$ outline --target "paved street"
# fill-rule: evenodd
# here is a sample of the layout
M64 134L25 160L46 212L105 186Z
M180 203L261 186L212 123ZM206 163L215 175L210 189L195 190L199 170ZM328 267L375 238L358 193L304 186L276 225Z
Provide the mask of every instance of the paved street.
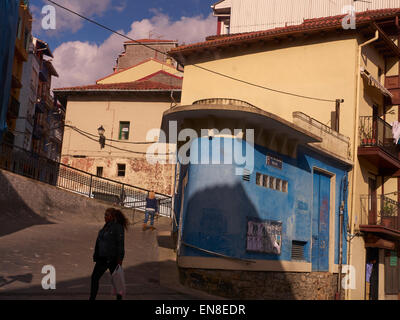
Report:
M90 278L94 265L92 258L94 246L98 231L102 227L102 223L59 222L54 224L36 225L5 236L0 238L0 299L22 299L26 300L37 299L77 299L88 300L90 287ZM127 299L137 300L214 299L219 298L181 286L178 282L178 274L168 232L170 220L166 218L160 218L156 223L157 231L141 231L141 217L136 217L126 234L125 241L126 252L123 266L127 285ZM40 273L44 265L53 265L56 270L56 290L43 290L41 282L45 274ZM101 278L98 299L107 300L114 300L111 292L110 276L108 272Z

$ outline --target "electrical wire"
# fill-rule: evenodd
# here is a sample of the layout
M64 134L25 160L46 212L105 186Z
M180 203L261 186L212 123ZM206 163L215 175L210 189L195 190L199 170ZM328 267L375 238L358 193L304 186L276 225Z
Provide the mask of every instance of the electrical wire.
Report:
M73 126L65 124L64 125L57 127L51 128L48 130L54 130L66 127L70 128L76 131L80 131L81 133L86 134L93 137L98 138L99 136L85 131L74 126ZM123 141L110 139L106 138L106 141L121 143L127 144L142 145L148 145L156 143L156 141L151 142L145 141L147 142L139 142Z
M202 67L196 64L191 65L203 70L226 78L232 80L246 84L252 86L270 91L277 93L293 96L295 97L324 102L336 102L336 100L318 98L296 94L279 90L256 84L233 77L204 67ZM172 58L174 58L167 53L163 52L148 45L139 41L133 39L125 35L102 24L94 20L84 16L74 11L59 4L52 0L46 0L49 2L60 8L61 8L83 19L100 27L129 40L148 48L165 56Z
M122 141L111 139L106 138L106 141L121 143L127 144L144 145L148 145L156 143L154 142L138 142ZM99 136L87 132L83 130L76 127L74 127L75 130L91 136L96 138Z
M134 154L147 155L147 153L146 152L142 152L134 151L117 147L106 143L104 145L115 149L121 151L132 153ZM75 131L79 134L93 141L98 142L98 140L93 138L88 135L83 133L71 126L67 126L70 128ZM164 156L173 155L176 153L158 153L157 156Z

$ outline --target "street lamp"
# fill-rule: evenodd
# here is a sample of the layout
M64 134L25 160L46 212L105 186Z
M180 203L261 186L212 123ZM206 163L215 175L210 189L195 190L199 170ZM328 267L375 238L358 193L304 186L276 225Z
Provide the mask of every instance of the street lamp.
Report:
M105 131L105 130L102 125L98 128L99 140L99 141L101 148L102 150L105 146L106 139L104 135Z

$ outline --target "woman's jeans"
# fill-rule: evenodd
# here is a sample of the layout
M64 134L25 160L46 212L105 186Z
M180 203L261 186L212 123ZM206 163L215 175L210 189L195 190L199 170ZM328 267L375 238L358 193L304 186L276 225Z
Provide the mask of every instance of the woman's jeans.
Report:
M150 216L150 225L153 226L154 224L154 219L155 211L147 210L145 210L145 215L144 224L148 224L147 223L149 219Z
M112 274L116 268L118 264L117 261L107 261L107 259L105 259L99 258L96 262L91 278L91 287L90 300L95 300L98 292L100 279L107 269L111 272L109 273ZM122 299L122 296L118 295L117 294L117 299L120 300Z

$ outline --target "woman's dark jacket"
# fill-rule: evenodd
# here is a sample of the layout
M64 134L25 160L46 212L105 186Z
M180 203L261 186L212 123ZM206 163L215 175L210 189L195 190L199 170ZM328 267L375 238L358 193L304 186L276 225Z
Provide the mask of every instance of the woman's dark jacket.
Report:
M146 198L146 209L151 208L155 210L155 212L158 212L158 201L155 197L154 199Z
M124 229L122 225L114 221L106 223L104 227L100 230L96 242L95 251L92 259L96 262L100 259L101 260L107 260L107 262L116 261L122 261L125 253L124 248Z

